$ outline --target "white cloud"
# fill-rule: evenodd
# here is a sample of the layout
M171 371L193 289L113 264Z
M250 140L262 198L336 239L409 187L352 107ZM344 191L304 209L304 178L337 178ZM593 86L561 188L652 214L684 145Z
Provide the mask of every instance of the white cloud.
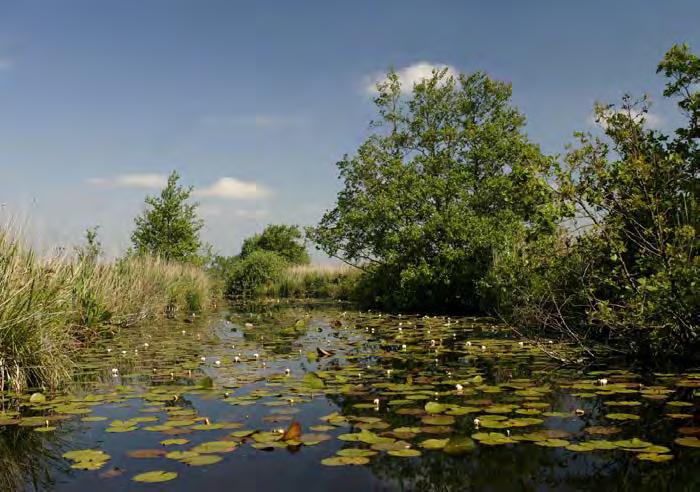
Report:
M115 176L111 178L104 178L96 177L87 179L88 184L99 186L110 186L130 188L148 188L155 189L162 188L167 182L167 176L163 174L149 173L134 173L130 174L123 174Z
M433 70L447 69L447 75L457 78L458 72L454 67L449 65L429 62L425 61L421 61L405 67L397 71L403 92L411 90L414 85L425 79L432 77ZM377 84L386 80L386 74L382 73L378 73L366 78L365 91L371 94L377 94Z
M644 113L637 110L632 110L630 114L634 121L639 122L643 119L647 127L652 128L658 128L662 126L664 122L662 117L657 114L649 112ZM589 124L606 128L607 124L607 120L616 114L626 114L626 111L619 109L608 109L599 119L595 113L593 113L589 116Z
M241 200L262 198L269 195L269 190L258 183L239 180L235 178L227 177L222 177L211 185L207 187L197 189L193 192L196 196L229 199L241 199Z

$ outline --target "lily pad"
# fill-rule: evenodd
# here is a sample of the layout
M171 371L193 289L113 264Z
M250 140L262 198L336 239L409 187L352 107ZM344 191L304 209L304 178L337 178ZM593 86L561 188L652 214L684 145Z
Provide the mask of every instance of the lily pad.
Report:
M169 481L177 478L178 474L175 472L170 472L157 470L139 474L132 477L132 480L137 482L152 483L156 483Z

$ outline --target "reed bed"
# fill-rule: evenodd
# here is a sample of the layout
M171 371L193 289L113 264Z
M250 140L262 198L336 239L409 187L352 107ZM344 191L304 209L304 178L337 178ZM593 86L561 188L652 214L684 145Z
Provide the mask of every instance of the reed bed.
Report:
M284 270L282 274L276 280L265 286L263 295L270 297L291 298L335 299L346 300L351 298L361 271L356 268L345 265L323 265L314 264L308 265L292 266Z
M7 228L0 228L0 390L21 391L29 387L56 387L70 375L72 352L82 343L88 343L96 336L150 319L199 312L207 308L213 299L214 285L206 273L195 266L171 263L148 257L135 257L108 264L86 259L80 260L64 255L41 258L21 240L20 235Z

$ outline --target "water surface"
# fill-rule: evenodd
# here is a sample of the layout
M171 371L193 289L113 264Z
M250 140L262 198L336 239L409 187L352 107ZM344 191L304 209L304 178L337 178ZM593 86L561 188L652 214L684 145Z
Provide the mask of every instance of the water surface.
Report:
M610 364L584 368L566 367L489 320L412 317L345 311L340 306L265 307L256 313L232 312L188 323L170 322L130 329L82 354L71 392L47 396L47 402L30 403L27 396L5 395L0 418L0 489L5 490L282 490L291 491L424 490L700 490L699 405L700 374L638 374ZM159 483L137 483L133 478L150 471L175 472L175 479ZM283 433L294 421L300 424L301 434Z

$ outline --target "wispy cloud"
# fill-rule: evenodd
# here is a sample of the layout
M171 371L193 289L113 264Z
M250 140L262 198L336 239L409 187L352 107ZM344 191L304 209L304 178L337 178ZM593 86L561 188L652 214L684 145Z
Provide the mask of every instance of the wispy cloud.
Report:
M270 194L270 190L258 183L250 181L244 181L230 177L222 177L209 186L197 189L193 192L196 196L226 199L245 200L256 199L265 197Z
M146 188L153 189L162 188L167 182L167 177L165 174L149 173L132 173L119 175L109 178L90 178L86 181L91 185L100 186L110 186L130 188Z
M634 121L639 122L644 121L647 127L652 128L660 128L664 123L663 118L658 114L650 112L643 112L636 110L632 110L630 115ZM599 118L595 113L591 113L589 117L589 124L595 126L599 126L603 128L607 128L607 121L616 114L627 113L619 109L609 109Z
M250 220L261 219L268 216L269 212L264 209L232 209L214 204L207 203L201 205L199 208L199 213L206 218L229 218L233 217L245 220Z
M0 56L0 71L8 70L12 67L13 63L12 59L5 57Z
M410 91L414 85L432 76L434 70L447 69L447 74L456 78L459 72L452 66L444 64L421 61L412 64L398 70L397 72L403 91ZM366 78L364 88L367 93L372 94L377 94L377 84L386 81L386 73L376 73Z
M294 115L254 114L250 115L209 115L202 118L202 124L207 127L222 129L240 129L244 128L259 129L285 129L296 128L302 126L308 121L305 117Z

